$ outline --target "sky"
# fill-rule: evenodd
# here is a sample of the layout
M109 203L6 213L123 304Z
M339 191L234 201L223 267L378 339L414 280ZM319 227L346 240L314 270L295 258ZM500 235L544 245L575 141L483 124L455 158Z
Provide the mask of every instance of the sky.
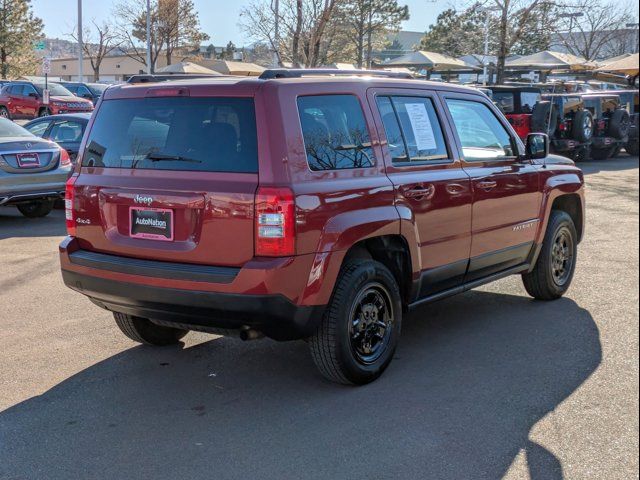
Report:
M251 43L251 39L244 35L238 26L239 14L242 8L250 3L250 0L193 0L199 13L202 29L211 36L210 42L218 46L226 45L230 39L237 47ZM32 0L33 9L36 16L40 17L45 22L45 33L47 37L69 39L68 34L74 29L77 13L77 0ZM435 23L438 14L451 5L451 0L402 0L398 3L409 5L410 19L403 24L402 30L425 31L430 24ZM85 23L93 19L100 23L112 16L112 8L119 0L83 0L83 15Z

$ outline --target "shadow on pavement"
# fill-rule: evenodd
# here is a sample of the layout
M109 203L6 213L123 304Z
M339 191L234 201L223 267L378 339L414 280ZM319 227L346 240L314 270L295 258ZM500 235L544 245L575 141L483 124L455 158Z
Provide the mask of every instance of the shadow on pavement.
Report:
M66 235L65 215L63 210L54 210L47 216L42 218L30 219L25 217L14 207L0 207L0 240L8 238L62 236Z
M621 154L617 157L606 160L588 160L577 162L577 166L581 168L586 175L609 171L620 171L633 169L637 169L639 165L639 160L637 156L630 156L626 154Z
M524 297L482 292L472 292L423 308L405 321L401 344L394 362L380 380L360 389L333 385L322 380L315 372L304 342L278 343L267 340L249 343L222 338L192 346L158 349L137 346L90 367L40 395L0 412L0 478L46 479L179 479L288 479L311 478L334 479L501 479L519 452L524 449L531 479L563 479L562 466L553 453L529 440L530 428L576 390L597 369L602 357L599 333L590 313L566 298L552 303L535 302Z

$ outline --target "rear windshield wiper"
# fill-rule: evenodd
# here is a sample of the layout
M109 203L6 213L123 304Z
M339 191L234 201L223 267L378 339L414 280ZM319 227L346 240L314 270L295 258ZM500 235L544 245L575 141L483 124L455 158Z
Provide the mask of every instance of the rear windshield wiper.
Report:
M194 159L178 155L170 155L158 153L150 153L144 158L153 162L164 161L175 161L195 163L202 163L202 160Z

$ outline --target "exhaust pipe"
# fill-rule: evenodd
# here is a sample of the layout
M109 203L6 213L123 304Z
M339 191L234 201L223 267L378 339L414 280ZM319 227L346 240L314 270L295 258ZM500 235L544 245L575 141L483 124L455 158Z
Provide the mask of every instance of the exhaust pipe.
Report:
M262 333L262 332L249 327L247 327L240 330L240 339L244 341L247 341L260 339L264 337L264 333Z

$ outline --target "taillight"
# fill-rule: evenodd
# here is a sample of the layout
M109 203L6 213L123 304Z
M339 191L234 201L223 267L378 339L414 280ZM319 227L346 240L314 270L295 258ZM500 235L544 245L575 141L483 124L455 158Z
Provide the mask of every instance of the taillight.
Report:
M60 166L62 167L66 167L71 165L72 164L71 159L68 153L65 149L61 148L60 151Z
M75 196L74 185L77 179L77 175L73 175L66 181L65 192L65 212L66 224L68 235L72 236L76 236L76 227L74 209L74 204Z
M255 219L256 224L255 231L255 250L256 256L267 256L271 257L290 256L295 253L295 209L293 192L287 188L262 187L257 190L255 201Z

